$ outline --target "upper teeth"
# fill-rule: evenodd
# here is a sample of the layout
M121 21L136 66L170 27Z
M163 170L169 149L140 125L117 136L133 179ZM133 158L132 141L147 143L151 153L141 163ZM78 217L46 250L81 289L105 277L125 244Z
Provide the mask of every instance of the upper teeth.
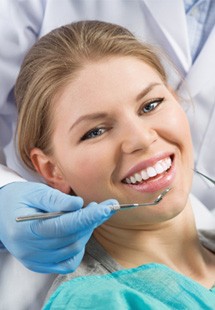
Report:
M171 159L172 158L168 157L157 162L155 165L147 167L147 168L142 170L138 173L136 173L133 175L125 179L125 182L129 184L134 184L143 180L146 180L157 175L158 174L160 174L167 170L171 167Z

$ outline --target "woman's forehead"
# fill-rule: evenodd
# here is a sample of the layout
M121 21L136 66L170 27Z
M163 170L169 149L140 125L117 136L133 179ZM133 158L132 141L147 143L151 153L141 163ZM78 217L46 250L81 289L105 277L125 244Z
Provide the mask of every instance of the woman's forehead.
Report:
M66 99L71 98L83 99L85 96L88 101L92 95L96 98L105 95L108 97L114 97L121 89L124 93L128 93L132 88L135 89L146 87L151 83L161 83L162 81L159 75L154 69L144 62L134 57L110 57L112 58L104 59L99 61L86 64L78 73L75 78L70 81L62 90L58 97Z

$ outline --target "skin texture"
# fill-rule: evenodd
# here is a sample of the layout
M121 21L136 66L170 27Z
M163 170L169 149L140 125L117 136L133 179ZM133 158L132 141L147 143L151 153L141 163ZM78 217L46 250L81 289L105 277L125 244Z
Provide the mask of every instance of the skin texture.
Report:
M54 99L54 116L53 121L54 131L52 139L53 153L50 157L46 155L40 150L34 148L31 153L31 158L36 168L40 172L50 185L67 193L71 191L84 199L86 205L93 201L99 202L113 197L122 203L153 201L164 188L171 187L172 189L158 206L132 209L127 211L118 212L104 224L95 230L94 234L97 239L114 258L125 267L133 267L145 263L154 261L165 264L198 280L206 286L211 286L212 280L209 275L213 268L212 263L214 259L208 251L202 248L198 240L193 216L188 197L191 188L193 161L191 137L187 118L175 95L168 86L164 84L157 72L143 62L133 57L116 57L97 62L87 64L72 82L66 86ZM153 165L157 160L171 156L173 161L171 171L160 175L153 180L147 181L147 185L134 186L123 183L125 178L147 166ZM182 249L184 255L182 259L181 253Z

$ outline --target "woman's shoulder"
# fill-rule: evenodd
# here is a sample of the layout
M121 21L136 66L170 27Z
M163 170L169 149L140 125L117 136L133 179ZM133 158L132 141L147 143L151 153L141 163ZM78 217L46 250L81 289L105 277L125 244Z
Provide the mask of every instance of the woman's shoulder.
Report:
M47 296L46 301L50 297L53 292L62 284L69 281L77 278L81 278L87 276L98 275L102 275L106 274L122 269L122 267L110 256L108 254L100 244L96 240L93 236L89 241L86 248L86 252L82 261L77 269L73 272L68 274L62 275L57 276L50 289Z

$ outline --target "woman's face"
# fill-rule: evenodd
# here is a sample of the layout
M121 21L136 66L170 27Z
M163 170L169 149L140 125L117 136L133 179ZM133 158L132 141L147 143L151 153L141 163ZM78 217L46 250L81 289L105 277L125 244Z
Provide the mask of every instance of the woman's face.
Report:
M95 63L88 64L78 75L55 99L54 128L53 140L54 152L53 158L66 183L72 188L76 195L83 197L86 205L93 201L99 202L111 198L117 199L120 203L151 202L167 187L173 188L158 206L139 208L117 213L111 220L126 223L133 220L148 223L159 221L173 217L185 207L191 184L193 163L191 138L187 118L176 98L163 82L155 70L143 62L133 57L114 57Z

